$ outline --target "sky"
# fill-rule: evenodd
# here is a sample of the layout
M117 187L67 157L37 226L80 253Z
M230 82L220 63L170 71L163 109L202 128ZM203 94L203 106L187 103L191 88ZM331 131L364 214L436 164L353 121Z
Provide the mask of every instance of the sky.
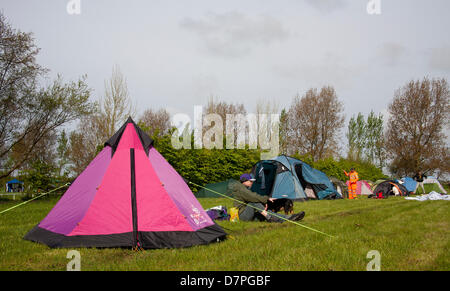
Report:
M159 109L164 108L172 114L179 113L193 114L194 105L206 104L210 97L233 103L243 103L249 112L255 112L255 105L262 100L275 102L279 108L288 108L297 94L303 95L308 89L330 85L334 87L340 100L344 103L346 120L360 112L367 115L371 110L385 115L396 90L411 80L439 77L449 79L450 73L450 0L253 0L178 0L132 0L79 0L81 13L69 13L67 6L70 0L0 0L0 9L5 14L12 26L26 32L33 32L37 46L41 48L37 62L50 70L48 83L60 73L67 82L86 74L88 84L93 90L93 99L98 99L104 95L104 83L111 75L113 65L118 65L127 80L128 88L140 114L147 108ZM367 7L369 2L379 2L381 6L369 6L378 9L379 14L369 13Z

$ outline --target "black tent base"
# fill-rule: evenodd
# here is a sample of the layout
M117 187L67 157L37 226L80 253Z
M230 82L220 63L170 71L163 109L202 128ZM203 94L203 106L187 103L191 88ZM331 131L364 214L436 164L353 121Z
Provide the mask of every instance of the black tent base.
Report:
M77 248L131 248L135 247L133 237L133 232L104 235L94 235L68 236L52 232L48 230L36 226L26 234L24 239L31 241L45 244L52 248L68 248L72 247ZM138 232L138 238L139 246L144 249L179 248L189 247L197 245L205 245L211 243L220 241L225 239L227 235L219 225L213 223L213 225L194 231L173 231L151 232Z

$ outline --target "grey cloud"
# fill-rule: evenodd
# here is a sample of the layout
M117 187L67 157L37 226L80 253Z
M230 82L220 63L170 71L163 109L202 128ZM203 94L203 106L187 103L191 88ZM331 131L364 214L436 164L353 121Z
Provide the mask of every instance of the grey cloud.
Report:
M251 17L239 12L234 11L221 14L210 14L206 19L198 20L187 18L181 21L180 25L184 28L196 34L200 40L201 43L208 52L212 54L228 57L240 57L248 54L257 46L266 46L272 43L284 40L289 36L289 32L285 29L280 21L273 17L265 15Z
M406 47L400 44L392 42L386 42L381 45L378 49L378 57L383 61L385 65L390 66L394 66L401 62L402 58L407 52L407 51Z
M305 0L305 2L314 8L320 11L321 12L329 13L342 8L346 7L346 2L343 0Z
M445 71L450 71L450 45L448 45L438 48L434 48L431 50L430 65L433 69L435 69Z
M295 80L300 80L312 86L325 85L334 85L342 87L350 86L354 78L360 74L362 70L362 67L349 65L341 58L333 53L329 52L312 63L308 60L292 63L277 64L272 66L272 72L280 77Z

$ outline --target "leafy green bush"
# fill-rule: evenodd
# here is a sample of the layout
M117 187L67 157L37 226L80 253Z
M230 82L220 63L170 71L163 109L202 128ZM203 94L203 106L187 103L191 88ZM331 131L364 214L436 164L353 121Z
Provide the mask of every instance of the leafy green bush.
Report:
M201 185L226 180L231 178L238 179L241 174L250 171L254 164L258 162L260 157L260 150L238 149L229 150L225 149L174 149L171 144L171 139L169 134L162 137L153 136L154 146L175 169L182 177L188 181ZM188 184L195 193L198 189L191 184Z

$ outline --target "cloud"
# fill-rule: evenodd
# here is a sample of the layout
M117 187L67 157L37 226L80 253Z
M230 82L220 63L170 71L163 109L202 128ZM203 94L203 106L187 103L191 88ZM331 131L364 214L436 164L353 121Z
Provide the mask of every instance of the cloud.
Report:
M305 2L314 8L320 11L320 12L329 13L345 7L347 3L343 0L305 0Z
M445 71L450 71L450 45L449 45L438 48L433 48L431 51L430 62L430 66L434 69Z
M272 72L282 78L294 80L302 80L305 84L309 84L308 86L316 87L326 85L330 85L342 87L346 87L352 84L353 78L361 73L361 67L348 65L342 58L332 52L328 52L317 59L311 60L311 59L281 64L272 65Z
M265 15L251 17L236 11L220 14L210 14L204 19L198 20L190 18L186 18L179 24L184 28L196 34L199 39L203 49L212 54L227 57L239 57L247 55L256 47L267 46L275 42L283 41L289 36L289 32L285 29L280 21L273 17Z
M392 42L384 42L378 49L378 55L383 61L385 65L390 66L394 66L401 62L402 58L407 52L407 51L406 47L400 44Z

